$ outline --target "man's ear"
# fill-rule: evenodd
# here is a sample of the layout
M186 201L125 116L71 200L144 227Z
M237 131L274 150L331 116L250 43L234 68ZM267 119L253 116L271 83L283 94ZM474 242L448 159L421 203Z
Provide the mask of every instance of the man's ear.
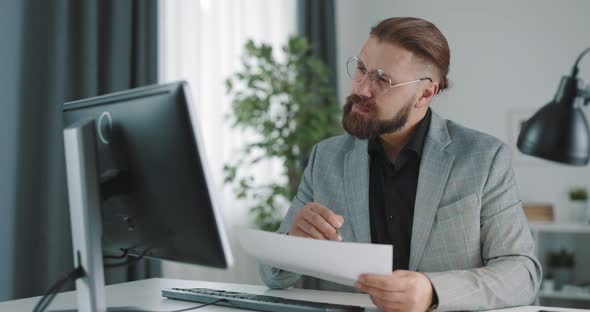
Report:
M434 96L438 93L438 84L433 82L433 83L428 84L426 88L422 90L422 94L420 94L418 99L416 103L416 108L421 108L428 105L432 100Z

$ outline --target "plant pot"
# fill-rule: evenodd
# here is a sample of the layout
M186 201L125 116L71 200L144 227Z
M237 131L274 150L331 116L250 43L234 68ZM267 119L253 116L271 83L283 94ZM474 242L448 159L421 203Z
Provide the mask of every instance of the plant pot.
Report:
M588 207L588 202L584 200L580 200L578 201L570 201L570 215L573 222L578 223L588 223L590 220L590 211Z
M558 291L559 290L564 286L562 285L571 284L573 281L573 269L571 268L567 268L563 267L565 268L554 268L553 270L553 274L555 283L555 287Z
M542 280L542 285L541 289L546 292L554 292L555 290L555 281L551 278L546 278Z

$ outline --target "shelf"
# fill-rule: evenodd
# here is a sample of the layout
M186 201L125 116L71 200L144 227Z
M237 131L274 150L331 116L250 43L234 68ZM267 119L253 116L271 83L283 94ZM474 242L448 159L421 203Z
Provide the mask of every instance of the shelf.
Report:
M568 293L560 291L539 291L538 295L542 299L552 299L573 300L590 301L590 292L586 294L580 294Z
M590 224L576 223L567 223L545 222L533 222L529 223L531 230L538 232L566 233L575 233L586 234L584 233L590 234Z

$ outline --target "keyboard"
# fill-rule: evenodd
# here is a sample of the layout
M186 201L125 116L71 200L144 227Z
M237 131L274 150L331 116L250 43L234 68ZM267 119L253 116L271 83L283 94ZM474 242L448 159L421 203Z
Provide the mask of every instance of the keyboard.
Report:
M222 300L213 304L237 308L259 311L280 312L339 312L364 311L363 307L357 306L334 304L289 299L278 297L245 293L204 288L170 288L168 289L162 289L162 296L167 298L204 303L211 303L220 300Z

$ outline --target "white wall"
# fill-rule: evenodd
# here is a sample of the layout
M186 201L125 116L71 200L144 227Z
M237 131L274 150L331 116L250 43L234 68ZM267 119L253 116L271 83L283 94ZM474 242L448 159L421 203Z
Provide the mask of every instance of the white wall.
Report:
M434 1L405 1L377 0L372 1L338 0L336 4L338 59L340 65L339 78L340 99L344 99L351 87L344 66L348 57L356 55L366 38L371 27L384 18L395 16L414 16L424 18L436 24L447 38L451 51L451 64L450 71L451 89L439 96L432 107L441 115L467 126L493 135L509 143L509 112L533 111L552 99L562 75L569 74L575 59L584 48L590 46L590 1L581 0L573 1L528 0L522 1L482 1L460 0ZM570 167L518 155L514 144L515 156L514 166L523 201L554 202L557 220L568 220L566 191L573 185L584 185L590 189L590 167ZM580 77L590 81L590 54L580 65ZM586 115L590 118L590 109L586 107Z

